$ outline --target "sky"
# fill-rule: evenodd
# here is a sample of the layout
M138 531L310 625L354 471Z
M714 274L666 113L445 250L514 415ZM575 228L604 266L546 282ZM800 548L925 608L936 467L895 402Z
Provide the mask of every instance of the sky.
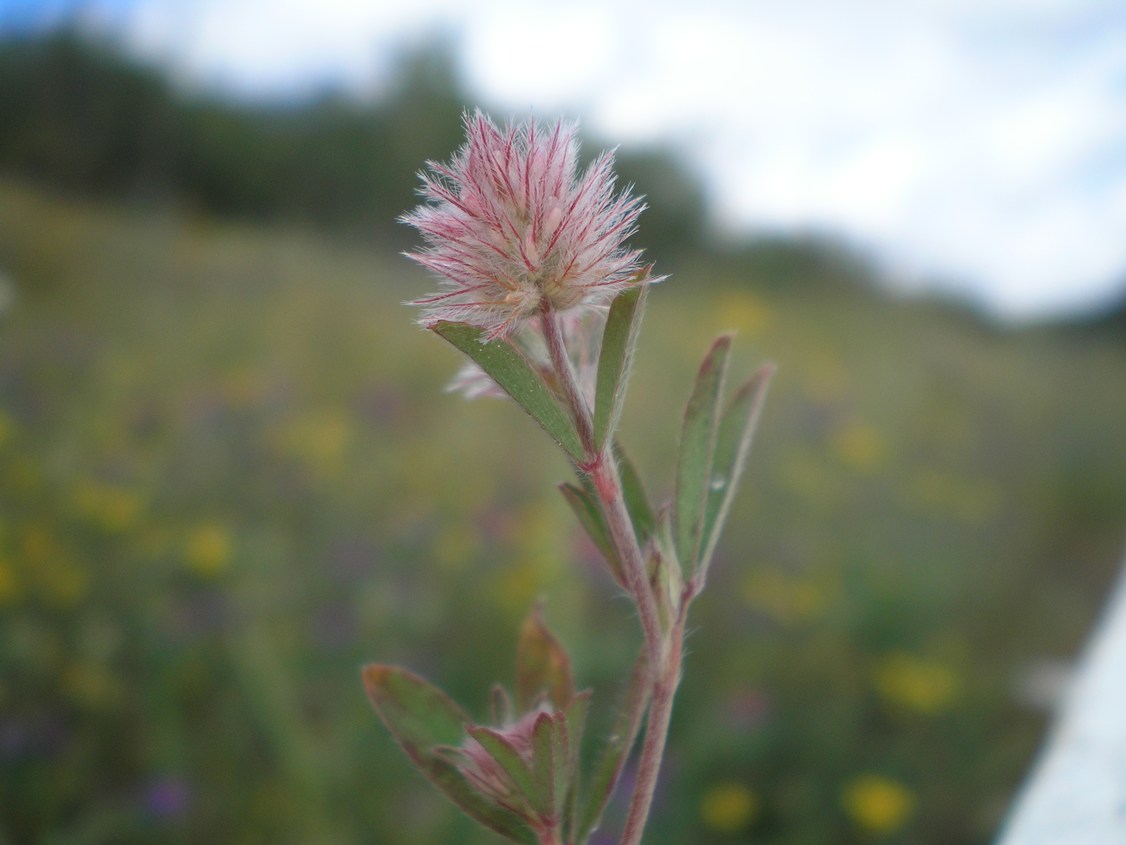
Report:
M904 288L935 288L965 296L1003 317L1023 319L1088 310L1126 294L1126 3L1121 0L739 0L556 2L496 0L0 0L0 24L66 14L77 6L96 25L110 29L141 54L170 63L184 80L249 96L290 96L336 84L377 97L400 48L443 32L451 41L468 85L499 118L566 114L609 143L672 142L706 181L717 225L724 233L814 231L840 237L875 257Z

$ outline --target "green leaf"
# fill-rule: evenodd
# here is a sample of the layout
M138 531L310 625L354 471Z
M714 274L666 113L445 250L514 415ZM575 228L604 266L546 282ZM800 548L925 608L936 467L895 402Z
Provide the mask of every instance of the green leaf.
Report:
M559 489L587 534L606 560L617 583L624 589L628 589L621 560L613 543L603 508L595 488L588 475L580 472L579 477L581 486L569 483L561 484ZM639 545L644 545L654 527L655 519L645 489L635 468L619 444L614 442L614 458L617 465L623 496Z
M632 521L639 544L644 544L654 529L655 518L643 484L635 467L623 450L619 443L615 442L614 453L618 468L624 500Z
M678 557L688 572L695 574L700 555L706 502L708 497L720 404L732 337L724 334L715 341L700 368L684 417L676 479L675 508L675 534Z
M419 771L468 815L489 829L524 845L536 845L537 839L533 831L516 815L498 806L480 794L442 753L443 749L461 744L469 718L446 694L415 674L395 666L371 664L363 668L362 674L366 692L376 712Z
M466 730L492 757L511 779L513 783L536 813L543 815L551 812L549 796L541 793L529 765L510 742L499 732L488 727L472 726Z
M577 780L581 755L581 744L591 697L590 689L576 695L563 713L566 724L569 743L567 751L568 780Z
M539 696L546 691L555 708L560 711L569 704L575 694L570 658L562 645L547 627L543 619L541 605L536 605L521 626L517 648L516 704L518 712L527 712L534 707Z
M433 330L470 358L493 379L500 388L512 398L577 462L584 460L584 451L573 420L556 399L552 391L523 355L507 341L498 340L485 343L480 342L484 329L466 324L442 321L435 324Z
M386 665L372 664L363 668L363 679L369 699L395 738L409 755L423 754L436 746L461 744L465 726L470 720L463 710L442 691L422 678L402 668Z
M699 588L703 587L707 571L742 476L770 381L775 368L770 363L760 368L736 393L719 423L706 509L702 551L699 566Z
M594 417L595 443L599 451L616 431L620 418L649 285L643 284L633 287L618 295L610 306L599 356Z
M568 483L559 485L560 491L587 534L606 561L612 574L620 587L627 588L621 561L614 547L602 509L596 497L590 490Z
M571 744L567 719L565 713L557 713L552 717L553 775L553 790L555 798L555 810L553 816L557 823L561 825L568 791L571 784L573 772L571 765Z
M611 730L605 741L591 778L591 783L579 815L579 822L574 832L573 841L582 844L597 827L618 783L621 774L638 734L645 711L648 706L651 687L645 649L642 650L635 663Z
M557 752L559 744L556 736L557 730L554 716L543 712L536 720L532 736L533 758L533 770L537 793L543 796L546 804L553 809L548 815L557 822L561 819L556 812L563 795L560 785L562 778L561 770L565 761Z
M576 695L563 712L567 726L570 744L568 752L568 762L571 767L577 769L580 757L580 747L591 696L591 692L587 690Z
M565 841L574 842L572 835L577 823L577 816L580 793L581 759L581 744L591 695L590 691L584 691L576 696L564 713L569 744L567 752L566 789L566 797L564 809L567 836Z
M478 792L462 775L455 764L440 756L435 756L424 772L430 781L436 786L468 816L483 826L521 845L538 845L538 838L524 820L514 813L498 805Z

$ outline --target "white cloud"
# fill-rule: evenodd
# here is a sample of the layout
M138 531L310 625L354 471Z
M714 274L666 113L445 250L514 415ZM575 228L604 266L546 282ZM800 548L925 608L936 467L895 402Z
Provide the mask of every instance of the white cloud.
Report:
M362 89L378 77L397 42L439 24L457 33L469 80L489 100L516 115L566 110L614 142L663 137L677 139L711 177L721 219L745 225L796 225L835 229L909 272L950 279L1003 313L1018 315L1088 304L1110 294L1126 269L1126 9L1116 0L975 0L737 2L733 0L580 2L493 0L467 5L451 0L141 0L131 30L145 49L171 54L186 72L244 90L285 91L335 78Z
M428 30L444 19L456 26L462 6L454 0L380 0L215 0L139 0L130 23L130 38L140 50L171 61L189 79L222 86L243 94L281 95L306 91L334 81L361 90L377 82L400 41Z

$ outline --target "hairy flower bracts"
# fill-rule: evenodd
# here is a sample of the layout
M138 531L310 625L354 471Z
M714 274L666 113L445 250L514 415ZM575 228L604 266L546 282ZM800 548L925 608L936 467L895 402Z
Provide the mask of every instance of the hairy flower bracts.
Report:
M549 131L532 121L500 129L479 111L465 117L467 141L447 165L429 161L430 173L422 173L422 195L429 201L401 219L421 231L428 248L408 255L439 277L441 291L411 303L423 307L422 324L428 327L445 320L483 327L486 340L506 337L547 304L557 312L606 303L625 288L654 280L641 273L641 251L624 246L644 205L626 191L614 194L613 153L605 152L579 176L577 172L577 125L560 121Z
M498 728L475 724L447 695L418 676L397 667L373 664L364 669L365 686L377 713L420 770L470 816L513 841L525 843L559 843L576 841L575 829L579 822L578 777L581 740L590 693L575 693L568 654L545 625L537 607L522 626L517 653L516 705L502 687L494 688L492 717Z

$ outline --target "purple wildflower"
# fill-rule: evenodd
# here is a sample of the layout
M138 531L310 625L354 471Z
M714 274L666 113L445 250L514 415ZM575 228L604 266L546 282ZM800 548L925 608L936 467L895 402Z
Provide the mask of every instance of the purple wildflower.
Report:
M157 778L149 783L143 793L142 804L147 813L156 818L169 819L183 816L189 809L191 802L191 791L187 783L181 778L171 776Z
M422 324L429 327L440 321L457 321L485 328L485 339L505 338L544 307L560 312L604 304L627 287L656 281L641 263L641 251L624 247L645 204L625 191L614 194L613 153L604 151L580 177L577 173L577 124L559 121L550 132L533 121L500 129L479 110L465 116L467 140L448 164L428 162L431 173L422 172L422 194L428 201L401 219L420 231L428 247L407 255L439 276L441 291L411 303L423 307Z

